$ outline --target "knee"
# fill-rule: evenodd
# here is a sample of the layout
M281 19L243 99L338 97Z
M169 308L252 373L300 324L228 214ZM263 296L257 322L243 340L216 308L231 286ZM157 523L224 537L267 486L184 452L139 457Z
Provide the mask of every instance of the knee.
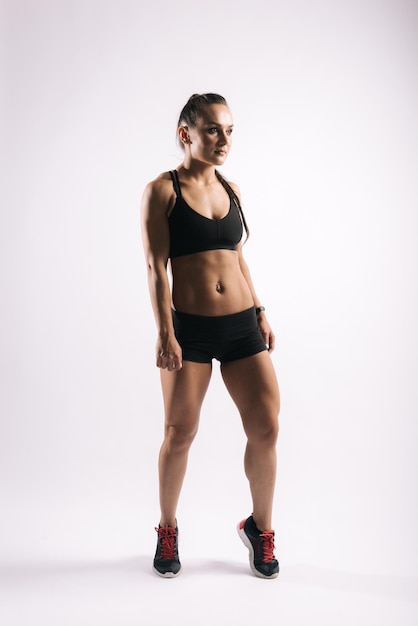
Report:
M270 448L275 446L277 442L279 431L279 425L277 416L275 416L267 420L257 420L252 428L247 431L247 436L249 444L253 444L261 447Z
M167 425L166 428L165 439L165 443L171 452L178 452L187 451L190 447L196 435L197 429L188 428L183 426Z

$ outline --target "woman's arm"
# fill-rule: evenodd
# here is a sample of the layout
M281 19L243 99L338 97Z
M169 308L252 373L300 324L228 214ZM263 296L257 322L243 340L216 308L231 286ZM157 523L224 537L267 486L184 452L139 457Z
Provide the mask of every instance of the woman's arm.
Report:
M275 336L268 322L264 310L257 315L258 326L270 353L275 349ZM255 307L262 306L256 292L252 280L248 266L243 256L242 249L242 244L240 244L238 249L239 257L239 262L242 273L250 289Z
M275 336L268 322L264 310L257 315L258 326L270 353L275 349ZM239 261L241 271L250 289L255 307L258 308L261 304L254 287L248 266L244 258L242 251L242 243L238 245ZM229 183L241 202L240 190L236 184L228 182Z
M182 368L182 353L174 332L171 309L172 305L170 288L167 273L167 266L170 246L167 214L167 210L172 192L164 179L158 179L147 185L143 195L141 207L141 222L144 251L147 265L150 296L158 331L158 336L156 350L156 365L161 368L166 368L171 371Z

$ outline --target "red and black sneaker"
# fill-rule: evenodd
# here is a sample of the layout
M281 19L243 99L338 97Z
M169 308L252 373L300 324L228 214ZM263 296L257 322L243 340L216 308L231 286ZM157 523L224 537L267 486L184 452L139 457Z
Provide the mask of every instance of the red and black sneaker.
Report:
M159 526L156 530L158 535L157 547L153 564L153 570L159 575L168 578L176 577L181 572L181 565L178 554L178 528L168 527L170 526L162 527Z
M274 531L261 531L257 528L252 515L239 523L237 528L239 536L249 551L251 569L256 576L269 579L276 578L279 572L279 564L274 555Z

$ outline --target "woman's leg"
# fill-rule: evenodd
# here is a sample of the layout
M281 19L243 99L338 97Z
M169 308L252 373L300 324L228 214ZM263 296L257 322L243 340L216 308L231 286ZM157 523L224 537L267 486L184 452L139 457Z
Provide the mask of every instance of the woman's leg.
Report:
M159 462L160 498L161 513L160 526L176 527L176 509L186 470L189 449L197 432L201 407L211 376L212 364L183 361L183 366L181 370L175 371L161 370L161 379L165 411L165 431L164 440L160 451Z
M268 352L264 351L253 356L223 364L221 368L223 379L228 390L240 413L247 438L247 444L245 454L245 472L250 484L253 503L253 515L255 523L260 530L272 530L272 512L276 472L276 445L278 433L278 415L280 407L279 389L273 365Z

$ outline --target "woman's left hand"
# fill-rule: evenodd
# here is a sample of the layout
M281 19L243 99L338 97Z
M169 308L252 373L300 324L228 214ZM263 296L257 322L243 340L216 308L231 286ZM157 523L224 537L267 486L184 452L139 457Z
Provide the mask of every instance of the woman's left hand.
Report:
M268 349L269 354L274 350L275 346L275 336L264 314L263 313L257 317L257 321L259 329L262 335L264 341Z

